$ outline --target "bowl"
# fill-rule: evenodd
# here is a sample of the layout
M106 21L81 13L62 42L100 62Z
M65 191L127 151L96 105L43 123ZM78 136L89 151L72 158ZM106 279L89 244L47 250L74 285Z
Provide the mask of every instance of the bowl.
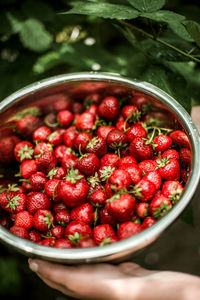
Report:
M184 130L187 134L191 145L192 157L192 161L189 178L185 187L184 192L181 198L171 210L151 227L130 238L103 247L99 247L79 249L61 249L42 246L27 240L18 237L12 234L5 227L0 226L0 241L9 247L27 256L56 262L72 264L85 263L110 262L114 262L118 260L124 260L132 254L136 254L139 250L143 249L155 241L181 214L193 197L199 181L200 171L200 145L198 132L189 115L183 107L174 99L166 93L157 87L146 82L141 82L123 77L117 74L88 72L89 73L78 73L66 74L53 77L34 83L12 94L0 103L0 137L11 135L14 121L27 114L50 114L52 105L58 98L64 95L69 95L70 98L80 101L92 94L98 93L103 96L111 94L116 96L125 101L127 97L138 95L136 104L146 111L150 111L149 116L155 120L163 123L163 126L171 126L176 129ZM0 170L13 168L1 160Z

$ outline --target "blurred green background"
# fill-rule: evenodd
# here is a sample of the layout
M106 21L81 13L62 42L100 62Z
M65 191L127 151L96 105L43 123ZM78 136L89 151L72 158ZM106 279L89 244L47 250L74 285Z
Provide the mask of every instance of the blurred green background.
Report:
M109 1L103 0L75 1L59 0L55 1L13 0L0 0L0 76L1 80L0 93L0 101L11 93L35 81L59 74L82 71L93 71L112 72L140 80L144 80L157 85L175 98L190 112L192 105L200 105L200 10L199 1L172 0L121 0ZM148 268L170 269L200 275L199 254L200 211L198 201L199 193L198 190L192 204L175 224L168 229L157 242L133 259ZM27 258L1 245L0 270L0 299L16 299L20 297L29 297L29 299L68 299L61 294L49 288L38 279L27 267Z

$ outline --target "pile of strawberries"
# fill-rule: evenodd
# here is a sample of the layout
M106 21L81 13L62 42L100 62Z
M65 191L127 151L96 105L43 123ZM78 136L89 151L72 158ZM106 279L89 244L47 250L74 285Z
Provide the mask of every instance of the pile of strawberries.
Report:
M155 119L144 113L143 107L134 105L137 97L146 97L137 95L127 98L126 103L111 95L102 98L100 94L92 94L82 102L73 102L58 94L58 98L53 105L53 112L41 117L31 115L27 115L16 121L13 135L1 138L0 160L14 165L18 163L19 172L15 175L16 181L7 178L1 179L0 198L0 225L5 227L13 234L17 236L45 246L64 248L79 248L101 246L113 243L130 237L153 225L171 209L180 198L188 178L191 165L191 153L189 140L185 132L181 130L158 126Z

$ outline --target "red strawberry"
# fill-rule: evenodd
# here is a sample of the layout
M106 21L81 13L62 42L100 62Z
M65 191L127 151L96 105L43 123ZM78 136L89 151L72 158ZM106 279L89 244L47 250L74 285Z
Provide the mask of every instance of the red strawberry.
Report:
M173 131L169 136L172 138L173 144L177 145L177 146L190 148L190 144L189 139L185 132L184 132L180 130L175 130L177 131Z
M33 219L33 226L36 230L44 232L51 228L53 224L54 220L54 218L50 210L42 209L40 209L34 214Z
M135 223L128 221L130 222L125 222L119 225L118 231L117 232L117 236L119 240L127 239L128 238L136 234L137 234L143 230L143 229L142 225L138 224L139 223Z
M110 131L108 135L106 140L108 147L112 149L117 151L127 146L127 142L128 140L126 134L124 132L117 129L113 129L115 130Z
M74 248L74 247L73 243L69 240L64 238L60 238L60 239L55 240L54 247L57 248L69 249Z
M181 181L184 183L182 184L186 184L188 180L190 175L190 171L186 169L182 168L180 171L180 175Z
M34 153L35 157L40 155L47 151L53 151L53 146L51 144L43 142L39 143L35 146L34 151Z
M142 226L145 230L146 229L150 227L156 223L156 219L150 216L149 216L145 218L142 224Z
M14 152L15 157L18 162L21 162L26 159L32 159L33 155L34 152L32 143L31 143L28 141L24 141L20 142L15 145Z
M143 138L137 137L139 138L134 138L131 142L129 147L129 151L130 155L131 155L137 160L141 162L141 161L145 160L149 160L153 158L153 150L151 145L147 143L149 142L142 139Z
M53 104L53 108L55 111L56 112L63 111L61 110L66 110L70 109L71 105L71 101L69 97L63 94L56 94L55 96L56 98Z
M136 106L132 105L127 105L123 107L122 111L122 115L126 121L127 120L130 123L135 123L135 122L139 121L140 117L141 117L141 113L137 108Z
M89 142L92 138L92 135L90 133L82 132L80 133L79 133L76 137L74 141L74 145L77 150L81 150L81 152L84 152L86 149L86 147Z
M36 164L39 170L44 173L47 174L52 168L56 167L57 163L57 160L55 156L53 151L46 151L38 157L36 159Z
M43 240L38 242L38 244L43 246L50 247L54 247L55 241L55 239L53 238L46 238Z
M68 170L68 172L65 178L59 183L57 188L58 194L58 198L64 202L68 207L72 207L80 205L84 203L87 197L89 189L89 187L83 175L80 175L79 171L78 170L70 169L72 170Z
M21 165L20 169L21 173L21 176L26 179L30 178L31 175L38 171L38 167L36 161L34 160L24 160Z
M94 104L90 106L89 106L87 110L84 112L90 113L96 117L96 116L98 112L98 106Z
M15 221L14 225L17 226L25 228L27 230L31 229L33 221L33 217L29 212L25 210L25 211L18 212L16 215Z
M10 230L11 233L19 237L24 239L28 239L29 235L28 236L28 232L25 228L14 225L14 226L11 227Z
M40 233L34 229L28 232L29 236L29 240L33 242L37 243L42 240L41 233Z
M77 135L76 131L76 127L74 126L70 126L72 127L67 128L64 133L63 136L63 143L68 147L73 147L74 141Z
M82 222L74 221L73 221L66 227L65 232L65 238L69 239L74 245L77 245L82 238L91 237L92 233L90 226Z
M55 167L53 168L48 172L47 177L50 179L63 179L63 178L66 174L66 170L62 167Z
M0 195L0 204L3 209L10 212L11 213L17 213L26 209L26 205L27 199L26 195L17 191L16 192L17 187L15 190L9 187L6 191L3 191Z
M107 120L114 121L112 120L116 119L119 113L119 104L118 99L112 96L107 96L109 97L104 98L100 105L99 106L99 111L98 109L99 116Z
M83 222L90 225L94 220L94 211L92 205L88 203L85 203L80 206L76 207L71 210L71 219L74 221Z
M161 157L163 158L164 157L169 159L170 158L176 159L179 160L179 153L174 149L169 149L163 152Z
M97 130L97 135L103 139L106 140L107 136L109 133L111 131L116 128L113 126L100 126Z
M34 131L33 135L33 139L36 141L44 142L48 139L47 138L51 133L51 132L50 128L46 126L41 126L43 127L40 127Z
M144 138L146 137L147 133L145 129L141 124L142 123L137 123L133 125L126 131L126 132L128 139L129 143L130 142L135 138L137 137Z
M157 191L160 187L162 182L162 179L158 171L156 169L155 171L151 171L146 174L146 175L142 178L151 182L155 185Z
M98 207L104 205L106 201L107 197L106 192L103 190L98 190L94 191L89 197L89 201L91 202L91 204Z
M57 117L58 123L62 126L67 128L71 123L72 122L74 117L72 113L68 110L62 110L58 112Z
M164 157L165 158L160 158L156 160L157 163L157 167L162 178L166 180L179 180L180 178L180 167L179 162L175 159L167 159Z
M93 233L93 237L96 244L101 246L102 245L104 244L108 244L112 242L112 238L115 238L115 232L111 226L107 224L101 224L103 225L99 225L95 227L94 226Z
M182 148L179 150L180 162L181 166L186 167L186 166L190 166L192 162L192 154L190 149L186 148Z
M27 210L32 214L36 213L38 211L36 210L44 209L48 210L49 209L51 204L49 199L44 193L40 192L32 192L27 195Z
M43 123L38 117L29 115L24 117L18 121L16 123L17 129L19 130L20 134L26 138L31 139L33 135L34 131L43 125L42 123Z
M77 247L80 248L90 248L95 247L97 246L95 242L92 238L86 238L82 239L78 242Z
M63 134L61 130L57 129L58 130L54 130L47 138L47 141L54 146L58 146L58 145L62 144L63 136Z
M126 122L125 122L124 118L123 120L118 120L116 123L116 129L120 130L121 131L125 131L128 127L129 129L129 124Z
M46 193L48 197L52 199L54 202L58 202L60 201L58 197L57 196L57 189L58 183L61 181L58 179L52 179L48 180L45 184L44 188Z
M104 139L100 137L96 136L97 137L92 138L89 142L86 147L87 152L92 153L96 155L100 158L106 154L107 152L107 145Z
M142 178L142 171L137 164L133 163L135 164L130 165L132 164L123 164L119 169L125 170L129 175L131 179L132 183L137 184Z
M121 190L122 188L129 189L131 182L132 182L129 173L127 171L118 169L119 170L114 170L112 174L108 179L108 183L110 184L112 190L117 191Z
M162 193L164 196L169 198L172 202L174 204L179 200L183 192L183 187L180 182L174 181L166 181L163 185L162 189Z
M20 141L21 140L17 137L13 135L14 136L8 136L0 138L0 162L3 163L8 163L12 162L15 158L14 153L14 149L17 143L18 144Z
M72 112L75 114L81 114L83 110L83 104L78 102L73 102L72 105Z
M110 166L112 168L116 168L118 164L119 158L117 154L113 154L110 153L106 154L102 157L100 163L101 161L101 167L107 166L106 167Z
M144 217L148 216L149 212L149 203L145 202L139 202L141 203L137 203L136 206L136 211L137 215L141 218L146 218Z
M143 179L142 179L138 184L134 186L132 192L134 196L138 199L142 201L148 201L153 198L154 194L155 195L156 189L155 185L151 182L149 180Z
M59 225L53 225L55 226L51 228L50 231L53 237L57 238L55 239L60 239L64 237L64 232L65 230L63 226Z
M106 207L108 211L117 221L122 222L129 221L133 215L135 210L136 202L135 198L132 196L128 194L120 194L122 195L117 194L115 195L106 201Z
M155 149L157 152L161 152L165 151L172 146L172 138L170 136L164 135L159 135L154 139Z
M69 210L67 208L63 208L58 210L55 212L55 219L56 223L60 225L65 227L69 223L71 219Z
M77 119L75 125L78 130L91 130L93 127L95 123L95 119L94 115L90 113L85 112L81 114Z
M150 212L152 216L156 219L160 218L167 214L168 212L172 207L171 202L168 197L165 197L165 196L161 194L153 198L150 204Z
M101 95L97 93L94 93L87 95L85 99L84 100L84 106L86 107L92 104L96 104L99 105L101 100Z
M151 171L155 171L157 168L157 163L153 160L144 160L138 164L138 166L142 171L143 174L145 174Z
M71 148L69 148L66 146L62 144L63 145L58 145L54 150L55 157L56 157L58 162L61 162L64 156L68 155L71 156L72 152Z
M55 213L57 213L59 210L66 209L66 205L62 202L58 202L60 203L52 203L52 211Z
M106 207L105 207L101 209L100 208L99 215L99 219L101 224L109 224L110 226L114 226L118 223L117 222L114 218L113 215L111 215L108 211Z
M91 153L90 154L86 154L82 156L81 157L78 161L77 166L77 167L81 173L82 173L89 176L94 175L97 170L99 169L100 163L100 162L98 158L95 154Z
M134 157L130 156L126 156L122 158L118 161L118 167L119 169L123 169L123 165L127 166L130 165L130 166L137 163L136 159Z
M39 171L35 173L30 176L30 183L32 187L32 190L36 191L40 191L43 190L46 183L48 179L47 178L45 174Z

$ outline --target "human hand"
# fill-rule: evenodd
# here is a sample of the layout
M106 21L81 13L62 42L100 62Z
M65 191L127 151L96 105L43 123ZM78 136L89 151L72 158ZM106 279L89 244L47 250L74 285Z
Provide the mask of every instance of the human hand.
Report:
M40 260L29 259L30 268L48 285L53 288L58 290L64 294L78 299L109 300L193 300L200 299L200 280L198 277L183 273L163 271L153 271L147 270L134 263L122 263L118 265L104 264L80 265L72 266L57 264Z

